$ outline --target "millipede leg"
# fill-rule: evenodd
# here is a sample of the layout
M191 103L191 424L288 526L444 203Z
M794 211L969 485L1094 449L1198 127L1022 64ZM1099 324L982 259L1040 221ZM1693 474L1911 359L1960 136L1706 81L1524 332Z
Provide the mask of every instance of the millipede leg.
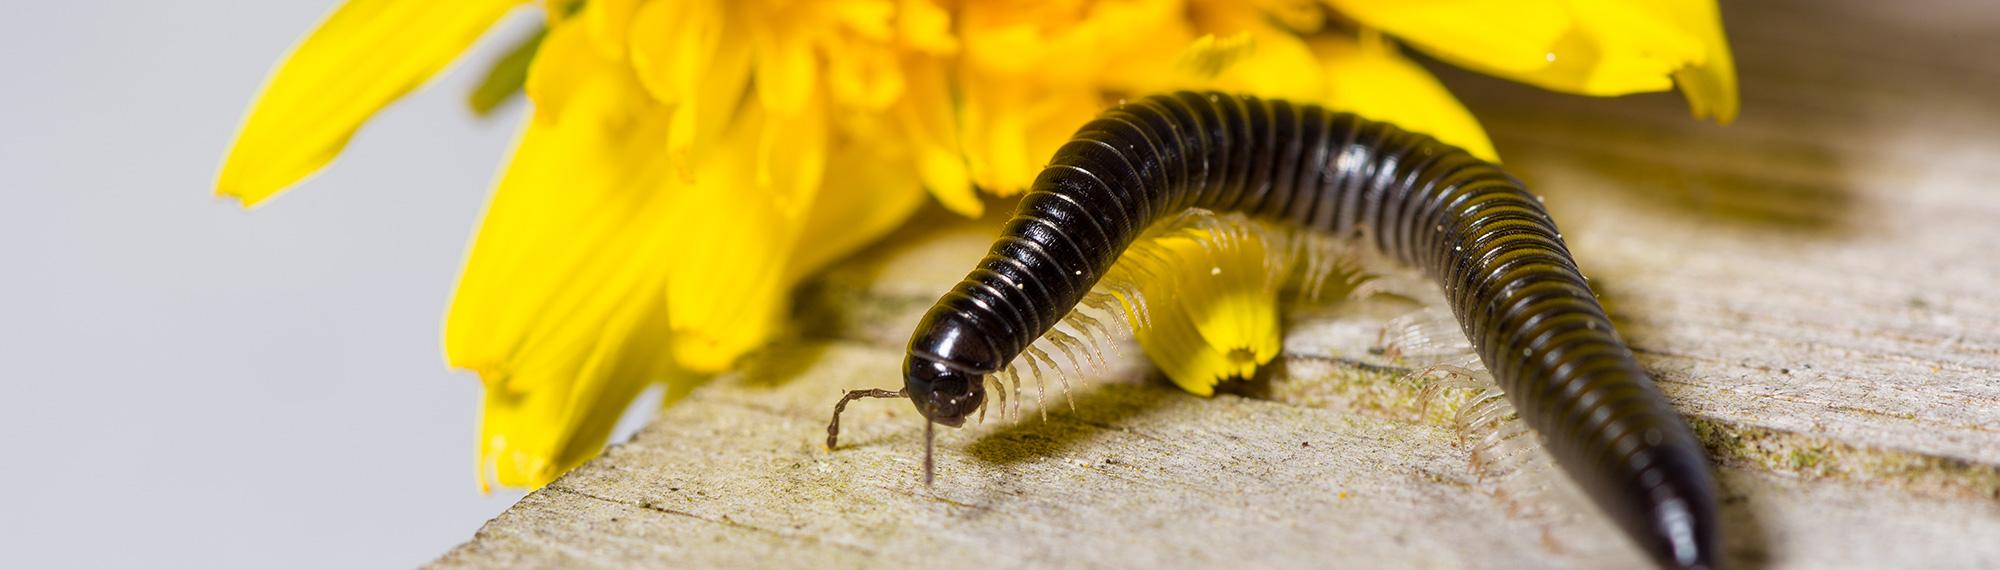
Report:
M836 449L841 415L850 401L865 398L908 398L908 392L903 390L869 389L845 390L842 397L835 405L830 422L827 429L828 435L826 442L826 448L830 451Z

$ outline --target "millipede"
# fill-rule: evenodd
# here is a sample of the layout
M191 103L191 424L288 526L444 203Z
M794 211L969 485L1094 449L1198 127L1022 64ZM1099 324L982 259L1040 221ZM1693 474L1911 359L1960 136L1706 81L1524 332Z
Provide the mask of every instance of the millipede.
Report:
M1123 102L1081 127L1041 171L986 256L924 315L908 343L903 391L855 391L842 398L907 396L926 421L925 481L931 480L931 426L959 427L986 404L986 383L1069 315L1148 227L1193 209L1224 212L1357 239L1384 256L1424 272L1440 287L1459 326L1519 416L1541 439L1555 462L1633 540L1664 568L1714 568L1718 557L1715 485L1700 444L1619 337L1538 196L1497 166L1429 136L1315 105L1220 93L1177 92ZM827 444L837 435L837 414Z

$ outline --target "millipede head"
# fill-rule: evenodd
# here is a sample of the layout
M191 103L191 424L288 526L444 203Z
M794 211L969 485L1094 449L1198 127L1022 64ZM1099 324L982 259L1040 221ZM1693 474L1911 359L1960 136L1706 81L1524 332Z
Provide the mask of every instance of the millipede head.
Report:
M969 416L981 408L985 400L984 375L960 370L941 362L912 354L906 362L905 390L920 413L932 422L952 427L962 426Z

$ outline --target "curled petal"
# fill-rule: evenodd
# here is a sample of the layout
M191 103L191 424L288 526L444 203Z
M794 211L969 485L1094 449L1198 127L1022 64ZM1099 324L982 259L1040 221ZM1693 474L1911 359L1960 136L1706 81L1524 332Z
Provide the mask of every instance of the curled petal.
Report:
M1198 395L1212 395L1215 385L1226 379L1250 377L1278 354L1281 342L1277 295L1285 276L1286 265L1259 226L1240 220L1231 223L1183 225L1154 233L1128 250L1105 278L1107 289L1118 291L1139 345L1167 377L1184 389Z

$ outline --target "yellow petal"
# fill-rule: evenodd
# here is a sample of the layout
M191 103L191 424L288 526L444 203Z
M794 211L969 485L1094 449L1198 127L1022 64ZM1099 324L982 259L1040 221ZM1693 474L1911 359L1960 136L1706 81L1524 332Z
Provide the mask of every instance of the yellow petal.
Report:
M644 0L593 0L584 7L585 15L593 42L599 51L608 59L622 61L628 48L628 33L632 26L634 17Z
M1571 2L1573 27L1549 47L1543 67L1527 70L1511 70L1503 76L1554 90L1598 96L1607 96L1672 89L1671 75L1673 71L1702 61L1704 46L1692 35L1638 3L1609 1L1585 2Z
M509 376L493 383L535 385L538 389L517 391L490 386L484 390L481 420L479 468L482 490L495 483L509 487L539 488L598 454L622 413L643 390L656 380L666 380L676 387L692 385L697 379L684 373L676 374L671 366L664 320L647 314L659 312L657 299L600 324L609 339L623 339L623 343L605 342L591 346L573 362L537 362L508 372Z
M934 0L899 0L895 21L899 37L903 43L917 50L933 54L947 54L957 51L959 43L958 39L952 32L951 14Z
M1734 68L1714 0L1414 0L1403 2L1360 0L1326 0L1365 26L1388 32L1433 55L1457 65L1557 91L1602 96L1669 90L1678 82L1698 117L1712 117L1723 123L1733 118L1737 103Z
M1572 28L1570 11L1564 0L1325 0L1336 10L1368 27L1385 31L1446 60L1499 75L1532 71L1545 67L1550 47Z
M1410 131L1428 134L1442 141L1459 147L1485 160L1498 161L1497 153L1478 122L1446 88L1420 66L1396 53L1395 48L1374 34L1364 34L1359 41L1331 38L1316 42L1315 48L1326 71L1326 91L1320 102L1334 109L1352 112L1374 120L1388 122Z
M1313 100L1323 92L1323 71L1311 49L1296 32L1278 23L1277 18L1298 19L1300 24L1317 25L1308 18L1293 13L1297 8L1279 1L1250 3L1211 2L1196 12L1195 21L1199 29L1207 34L1183 48L1177 67L1191 82L1175 85L1174 89L1214 89L1289 100Z
M701 147L711 146L734 124L743 92L749 88L754 61L743 22L725 18L722 8L713 2L676 2L649 2L635 15L634 28L647 32L631 34L630 59L641 84L654 99L675 108L667 151L676 162L676 169L683 178L693 179L693 153Z
M1713 0L1675 0L1663 2L1587 2L1573 0L1578 29L1552 51L1557 59L1548 69L1520 79L1554 89L1597 95L1667 90L1677 81L1696 116L1726 122L1733 120L1738 106L1734 65Z
M719 50L742 41L723 41L725 37L738 33L736 27L727 27L722 10L711 1L656 1L646 3L633 17L632 27L646 32L629 35L629 51L633 67L642 83L655 98L664 103L675 103L697 90ZM710 77L714 81L734 81L734 77Z
M755 83L760 101L769 109L779 114L796 114L815 93L818 71L816 55L802 34L795 30L774 30L771 22L766 22L752 26L752 37L756 47Z
M659 271L662 264L637 261L629 256L662 248L646 215L655 215L665 200L660 179L668 169L663 151L667 112L659 109L633 109L627 105L637 87L620 74L607 73L582 84L571 97L571 109L558 120L531 120L493 195L463 270L445 328L447 356L453 365L478 371L504 371L526 354L545 346L577 344L577 339L549 338L549 333L572 321L602 320L620 308L602 280L645 278L655 284L665 276L634 272ZM618 282L623 287L639 291L641 283Z
M662 296L676 235L658 223L676 187L664 150L669 112L656 106L633 106L633 101L649 101L628 72L599 66L600 71L569 82L561 117L531 119L498 185L473 244L446 319L445 348L450 364L479 373L486 386L481 439L481 475L511 486L539 486L595 454L621 411L648 383L671 372L670 334ZM550 42L581 41L580 26L563 25L551 32Z
M1319 31L1325 25L1326 15L1319 2L1312 0L1261 0L1254 3L1274 22L1290 30L1304 34L1308 34Z
M801 219L805 210L816 202L814 195L819 188L825 174L829 128L827 110L821 101L812 98L793 114L770 113L763 119L758 137L753 144L757 150L755 168L754 191L769 195L787 220ZM717 188L724 193L728 193L726 188ZM877 144L891 144L885 141Z
M1277 296L1288 267L1260 225L1233 216L1220 225L1212 214L1201 213L1154 232L1129 248L1105 278L1108 290L1116 291L1140 346L1167 377L1184 389L1198 395L1211 395L1216 384L1226 379L1250 377L1278 354L1282 338L1277 316Z
M1030 96L1023 87L996 83L965 89L959 111L961 135L969 172L975 185L986 192L1004 196L1020 192L1024 187L1024 171L1032 168L1026 135L1027 121L1022 108L1027 105ZM1084 91L1081 95L1094 98L1095 92Z
M984 204L971 182L966 153L961 145L958 107L951 92L952 84L942 62L925 58L906 66L909 78L904 97L897 107L898 124L902 127L915 155L918 175L925 186L940 203L950 210L970 218L982 216Z
M826 80L828 92L840 106L853 108L864 114L874 114L894 104L904 93L904 79L897 56L893 51L872 46L855 44L847 46L827 61Z
M667 284L666 293L677 358L682 365L700 372L718 372L730 368L739 357L769 341L782 327L791 283L785 279L787 263L797 245L799 202L813 203L823 158L808 166L770 162L762 137L766 125L764 112L744 112L725 138L705 147L687 190L674 193L661 224L672 229L681 246L668 261L673 278ZM802 124L811 134L787 142L787 152L824 157L825 131Z
M1325 71L1306 43L1297 37L1268 27L1246 37L1251 44L1250 53L1236 60L1216 76L1209 88L1218 87L1228 91L1289 100L1312 100L1325 90Z
M486 402L480 430L481 468L505 486L540 486L595 455L621 412L641 390L673 369L661 296L671 244L657 229L666 159L657 156L665 130L657 117L631 128L645 136L609 136L603 122L581 110L589 101L580 99L567 124L532 122L484 220L446 322L446 352L454 365L476 371L486 383Z
M1162 78L1173 73L1173 55L1196 38L1187 20L1188 7L1178 0L1131 0L1122 2L962 3L953 24L960 36L962 49L950 74L956 95L958 139L971 180L980 190L1003 196L1020 192L1031 183L1045 161L1073 133L1119 95L1156 91L1171 84ZM926 159L923 163L943 165L942 161Z
M706 147L687 191L673 193L658 224L674 233L673 242L682 244L667 261L671 276L665 290L677 362L687 369L703 373L727 370L743 355L769 342L786 324L791 294L799 281L830 262L873 242L906 219L920 202L923 194L900 146L880 141L855 141L835 145L825 127L825 110L810 101L798 116L782 116L759 110L743 111L726 137Z
M1033 90L1000 82L990 82L967 87L960 110L960 129L969 171L977 187L994 195L1007 196L1024 191L1039 173L1044 161L1074 134L1076 129L1101 112L1104 106L1099 91L1091 86L1055 87Z
M587 27L572 21L555 24L544 39L529 69L524 88L529 98L535 102L535 114L540 120L551 121L559 120L574 95L592 87L594 82L619 81L618 76L629 75L627 68L606 57L593 43ZM593 92L599 95L619 94L625 96L622 101L600 102L594 109L607 113L607 119L624 120L620 116L624 110L641 108L645 103L645 93L638 89L616 89L600 88Z
M906 221L922 202L925 193L904 157L885 152L884 145L855 141L832 148L828 164L837 165L838 171L826 176L812 207L799 227L795 253L787 269L786 280L794 284L829 264L874 242Z
M1255 46L1251 37L1247 32L1239 32L1219 38L1213 33L1203 35L1184 49L1178 57L1177 66L1181 71L1199 80L1211 80L1233 66L1239 61L1249 56L1254 50Z
M897 32L894 20L900 8L894 0L845 0L838 2L822 2L812 6L813 18L823 24L817 31L823 32L830 28L835 28L855 39L873 43L892 41ZM838 57L838 52L828 54L831 57Z
M447 2L412 0L349 0L322 22L276 69L253 104L220 171L216 194L235 197L250 207L308 176L332 160L366 119L440 71L502 16L517 5L519 0L474 0Z
M1664 16L1673 20L1703 44L1703 58L1698 64L1675 70L1674 78L1696 117L1713 119L1719 123L1726 124L1732 122L1738 113L1739 99L1735 66L1716 4L1713 0L1672 0L1657 4Z

